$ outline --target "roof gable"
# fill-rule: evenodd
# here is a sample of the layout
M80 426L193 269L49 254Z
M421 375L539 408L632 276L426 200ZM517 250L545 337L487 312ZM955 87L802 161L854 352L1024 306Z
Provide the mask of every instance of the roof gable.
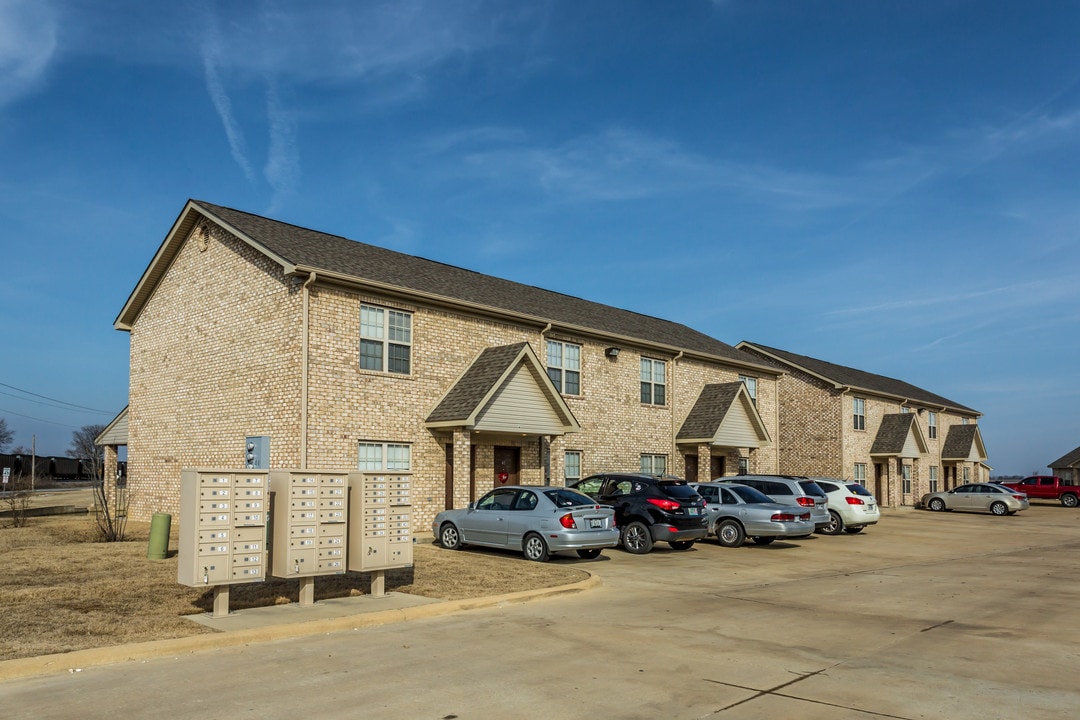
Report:
M871 456L917 457L928 452L927 443L922 433L921 428L914 413L897 413L884 415L870 452Z
M719 446L757 448L771 445L771 440L765 425L749 395L743 382L726 383L705 385L677 435L677 443L706 443Z
M901 380L891 378L758 344L742 341L735 347L757 352L787 367L800 370L836 386L913 402L932 408L957 411L975 416L982 415L978 411Z
M967 461L984 462L988 457L981 436L981 432L977 424L968 424L966 425L955 425L950 427L942 448L941 457L943 461Z
M530 344L522 343L485 349L439 402L426 420L428 428L462 427L480 430L549 435L559 435L580 430L580 426L544 370Z
M1080 447L1078 447L1047 466L1051 468L1059 468L1072 467L1080 463Z

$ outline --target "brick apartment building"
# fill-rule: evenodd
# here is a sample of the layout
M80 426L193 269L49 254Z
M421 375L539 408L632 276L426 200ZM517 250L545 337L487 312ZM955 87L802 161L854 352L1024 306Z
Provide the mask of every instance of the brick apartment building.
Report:
M131 333L129 407L110 427L107 462L115 464L117 444L128 446L127 485L133 519L148 519L153 512L178 512L181 469L189 467L243 468L250 442L271 468L352 469L412 474L414 531L423 532L439 509L461 506L499 483L556 484L600 470L647 470L703 479L742 471L776 472L778 417L776 366L685 326L199 201L187 202L115 321L115 328Z
M779 407L778 466L781 473L857 480L867 486L885 507L915 504L925 492L949 489L965 482L988 481L987 454L977 422L980 412L902 381L746 341L735 346L786 373L778 380Z

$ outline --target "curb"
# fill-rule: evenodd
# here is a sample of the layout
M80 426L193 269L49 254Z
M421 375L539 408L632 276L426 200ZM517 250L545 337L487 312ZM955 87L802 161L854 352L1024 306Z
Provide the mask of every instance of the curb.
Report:
M591 573L586 579L567 585L484 597L463 599L405 608L363 613L330 619L314 620L257 628L99 648L93 648L65 653L0 661L0 681L52 675L125 662L145 661L162 657L183 655L262 642L338 632L444 616L459 612L518 604L586 591L597 587L602 583L598 576Z

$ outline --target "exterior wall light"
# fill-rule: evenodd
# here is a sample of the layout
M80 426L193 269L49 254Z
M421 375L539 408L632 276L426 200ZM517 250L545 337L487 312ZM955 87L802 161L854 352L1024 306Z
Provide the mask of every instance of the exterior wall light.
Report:
M610 358L615 358L619 355L620 351L620 347L609 347L605 349L605 355Z

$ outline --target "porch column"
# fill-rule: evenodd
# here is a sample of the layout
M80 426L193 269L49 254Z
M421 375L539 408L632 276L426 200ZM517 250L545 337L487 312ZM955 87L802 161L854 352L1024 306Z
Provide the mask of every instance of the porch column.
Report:
M711 459L712 455L711 450L711 445L703 443L697 445L698 469L698 480L699 482L712 480L711 473Z
M470 481L472 473L471 462L471 432L467 429L454 429L453 434L453 469L454 473L453 508L464 508L470 500Z

